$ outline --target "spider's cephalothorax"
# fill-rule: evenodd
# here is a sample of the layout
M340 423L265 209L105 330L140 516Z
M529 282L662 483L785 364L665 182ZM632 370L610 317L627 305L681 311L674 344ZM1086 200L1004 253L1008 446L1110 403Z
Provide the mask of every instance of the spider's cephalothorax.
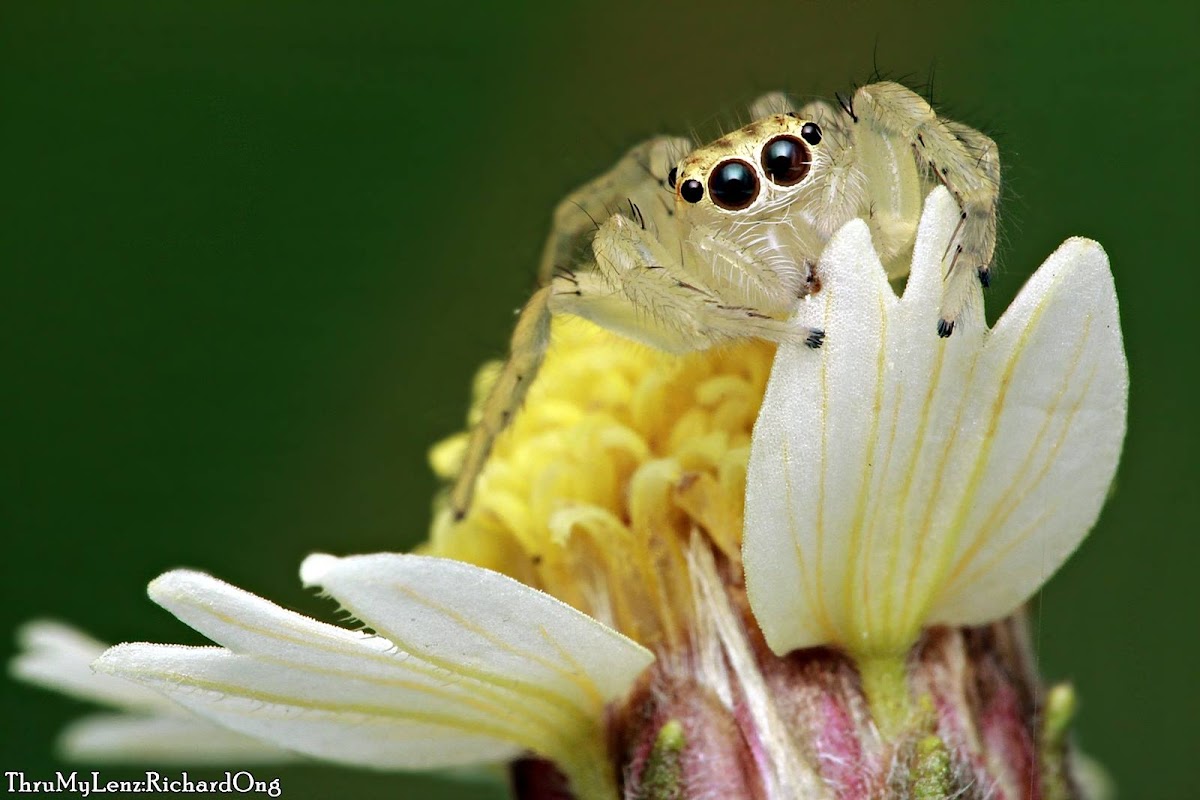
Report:
M826 241L845 223L859 217L869 224L877 252L892 278L906 274L924 196L939 181L958 200L962 218L945 258L945 286L937 332L948 337L973 294L966 290L974 279L987 285L996 232L996 207L1000 182L998 153L992 140L970 127L939 117L922 97L896 83L879 83L863 87L837 105L817 101L796 109L780 93L764 96L751 107L756 121L690 153L687 140L660 136L635 147L611 171L569 195L558 207L541 266L541 286L522 311L513 338L511 355L485 403L450 500L457 516L466 514L474 484L496 437L519 407L548 347L550 320L556 314L576 315L656 348L681 353L748 338L821 346L824 332L798 326L791 320L798 300L820 286L815 266Z

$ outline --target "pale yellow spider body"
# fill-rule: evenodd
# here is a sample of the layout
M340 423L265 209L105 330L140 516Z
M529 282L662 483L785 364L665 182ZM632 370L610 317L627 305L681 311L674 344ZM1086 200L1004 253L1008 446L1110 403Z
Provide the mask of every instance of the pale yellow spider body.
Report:
M897 83L877 83L859 89L849 101L811 103L797 109L781 94L766 95L751 106L754 122L696 150L680 137L658 137L633 148L612 170L568 196L557 209L540 270L541 285L519 315L509 358L484 405L481 420L473 432L450 501L457 517L468 512L473 486L495 439L517 411L549 345L550 318L560 313L583 317L627 337L665 351L683 353L747 338L821 346L824 332L797 326L792 319L798 300L820 287L815 265L826 242L845 223L859 217L868 223L879 257L893 278L906 274L924 196L938 181L958 200L962 219L945 258L946 276L938 333L948 337L973 294L967 290L974 279L987 285L995 241L1000 178L998 153L991 139L969 127L939 117L923 98Z

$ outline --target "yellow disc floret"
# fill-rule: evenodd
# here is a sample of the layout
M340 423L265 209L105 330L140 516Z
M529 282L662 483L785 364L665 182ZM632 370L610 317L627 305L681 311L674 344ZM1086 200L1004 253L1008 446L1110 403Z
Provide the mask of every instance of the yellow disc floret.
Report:
M688 627L691 602L685 551L692 531L700 531L731 564L740 565L743 502L750 438L774 355L774 345L755 341L683 356L662 353L633 343L583 320L555 319L553 345L519 415L499 439L478 482L469 515L457 523L443 501L438 504L429 541L422 552L458 559L499 571L552 594L648 646L678 644ZM429 456L436 474L449 481L456 475L467 437L463 432L436 445ZM477 375L472 423L497 367L490 363Z

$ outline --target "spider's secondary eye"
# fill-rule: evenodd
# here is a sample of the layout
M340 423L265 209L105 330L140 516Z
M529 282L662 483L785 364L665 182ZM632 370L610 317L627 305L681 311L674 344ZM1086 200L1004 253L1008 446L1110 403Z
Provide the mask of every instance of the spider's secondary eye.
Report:
M728 210L741 210L752 204L758 194L759 186L758 179L752 167L744 161L730 160L720 164L713 170L708 183L710 192L714 202L718 207Z
M671 189L675 189L676 187L678 171L676 167L672 167L667 177L668 184Z
M816 145L822 140L822 133L820 128L816 123L808 122L803 125L801 131L801 137L810 145Z
M790 186L800 182L807 174L812 161L808 150L800 140L790 136L779 136L769 141L764 147L762 153L762 165L766 173L774 183L783 186Z
M696 203L700 201L704 194L703 186L698 180L690 179L681 184L680 193L684 200L690 203Z

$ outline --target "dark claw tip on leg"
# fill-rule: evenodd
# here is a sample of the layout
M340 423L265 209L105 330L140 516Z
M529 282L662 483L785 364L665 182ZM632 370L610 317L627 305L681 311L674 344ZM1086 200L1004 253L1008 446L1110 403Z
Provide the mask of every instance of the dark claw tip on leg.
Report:
M955 322L942 319L937 322L937 332L939 337L944 338L948 338L953 333Z
M986 289L990 287L990 269L986 268L980 268L977 273L981 286Z
M467 514L467 510L463 508L455 508L452 515L454 522L460 522L464 519Z
M824 330L818 329L814 329L809 334L805 340L805 345L811 349L819 349L824 342L825 334Z

